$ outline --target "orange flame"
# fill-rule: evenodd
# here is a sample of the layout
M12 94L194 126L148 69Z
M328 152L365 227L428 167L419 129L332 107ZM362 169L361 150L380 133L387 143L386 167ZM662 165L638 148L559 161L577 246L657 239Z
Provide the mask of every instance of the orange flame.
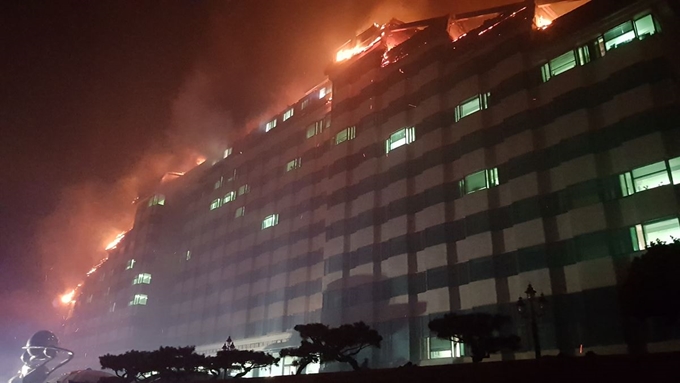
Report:
M65 305L75 303L75 300L73 299L75 295L75 289L72 289L72 290L60 296L60 299L61 303Z
M115 249L120 242L124 237L127 232L121 232L123 233L118 234L115 239L108 244L105 248L106 251L110 250Z
M200 165L206 161L206 157L201 155L197 157L195 161L196 165Z
M539 29L545 29L551 25L552 24L552 20L541 15L537 15L534 20L535 26Z

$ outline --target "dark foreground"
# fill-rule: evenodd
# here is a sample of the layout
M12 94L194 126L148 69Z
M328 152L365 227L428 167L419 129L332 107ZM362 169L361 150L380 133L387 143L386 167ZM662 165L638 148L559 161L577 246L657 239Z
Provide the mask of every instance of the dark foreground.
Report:
M356 372L327 373L311 375L248 379L248 382L293 383L375 383L387 382L462 383L498 383L502 382L539 383L565 382L576 383L602 382L607 383L634 382L639 383L672 382L680 383L680 353L667 353L646 355L641 357L619 356L594 356L569 358L555 357L544 358L539 361L529 360L498 362L488 362L477 364L460 364L422 367L418 366Z

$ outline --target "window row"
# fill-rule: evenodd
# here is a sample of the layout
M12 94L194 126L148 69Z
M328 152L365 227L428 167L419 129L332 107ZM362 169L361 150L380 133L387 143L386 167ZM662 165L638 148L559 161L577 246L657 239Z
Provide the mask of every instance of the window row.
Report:
M590 62L593 58L600 58L605 56L607 52L637 39L641 40L658 32L659 30L657 23L650 13L636 19L627 21L609 30L589 43L574 50L571 50L550 60L541 67L542 81L546 82L552 78L578 66L584 65Z
M637 168L619 175L619 182L623 196L628 196L633 194L665 185L676 184L680 183L680 156L666 161L662 161Z
M210 206L210 210L214 210L218 208L227 204L228 203L236 200L237 196L240 196L249 193L250 189L249 184L245 184L240 186L237 191L230 191L226 193L224 197L215 199L211 202Z

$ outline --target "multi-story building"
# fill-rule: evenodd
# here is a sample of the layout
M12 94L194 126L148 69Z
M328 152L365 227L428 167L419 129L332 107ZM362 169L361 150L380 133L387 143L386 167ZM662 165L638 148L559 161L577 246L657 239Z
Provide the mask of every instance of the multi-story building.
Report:
M391 366L410 361L424 364L450 361L464 356L464 347L432 338L426 323L447 312L495 311L513 317L515 329L523 339L524 351L502 357L528 357L533 336L516 312L516 303L530 282L549 302L538 333L547 353L626 352L623 323L618 307L617 285L624 279L629 260L653 240L680 236L677 186L680 181L680 122L678 83L680 67L674 58L680 6L665 0L603 0L517 4L476 13L372 27L345 45L327 71L329 79L226 151L223 159L161 183L157 194L140 203L134 227L84 286L66 330L74 348L88 351L88 356L134 348L195 344L201 352L215 352L229 335L239 347L273 351L290 343L294 324L320 322L334 325L364 320L384 335L383 347L366 354L372 366ZM652 331L652 351L677 347L670 335ZM285 362L278 372L288 373L290 366Z

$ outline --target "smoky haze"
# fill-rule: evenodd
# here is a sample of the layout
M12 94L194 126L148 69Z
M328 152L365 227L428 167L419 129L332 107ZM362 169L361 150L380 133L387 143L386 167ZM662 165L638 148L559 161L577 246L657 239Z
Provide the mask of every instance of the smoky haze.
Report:
M440 0L228 0L217 2L95 2L64 4L18 2L0 7L0 35L14 38L0 41L5 58L1 65L0 122L4 142L0 157L2 163L0 269L0 377L15 367L18 349L28 336L42 327L56 329L66 311L56 303L56 298L83 280L86 272L105 255L104 246L119 233L132 227L135 207L131 201L152 191L155 183L167 171L188 171L200 155L216 159L226 147L296 100L325 78L323 73L338 47L374 22L384 23L393 18L409 21L507 4L514 1Z

